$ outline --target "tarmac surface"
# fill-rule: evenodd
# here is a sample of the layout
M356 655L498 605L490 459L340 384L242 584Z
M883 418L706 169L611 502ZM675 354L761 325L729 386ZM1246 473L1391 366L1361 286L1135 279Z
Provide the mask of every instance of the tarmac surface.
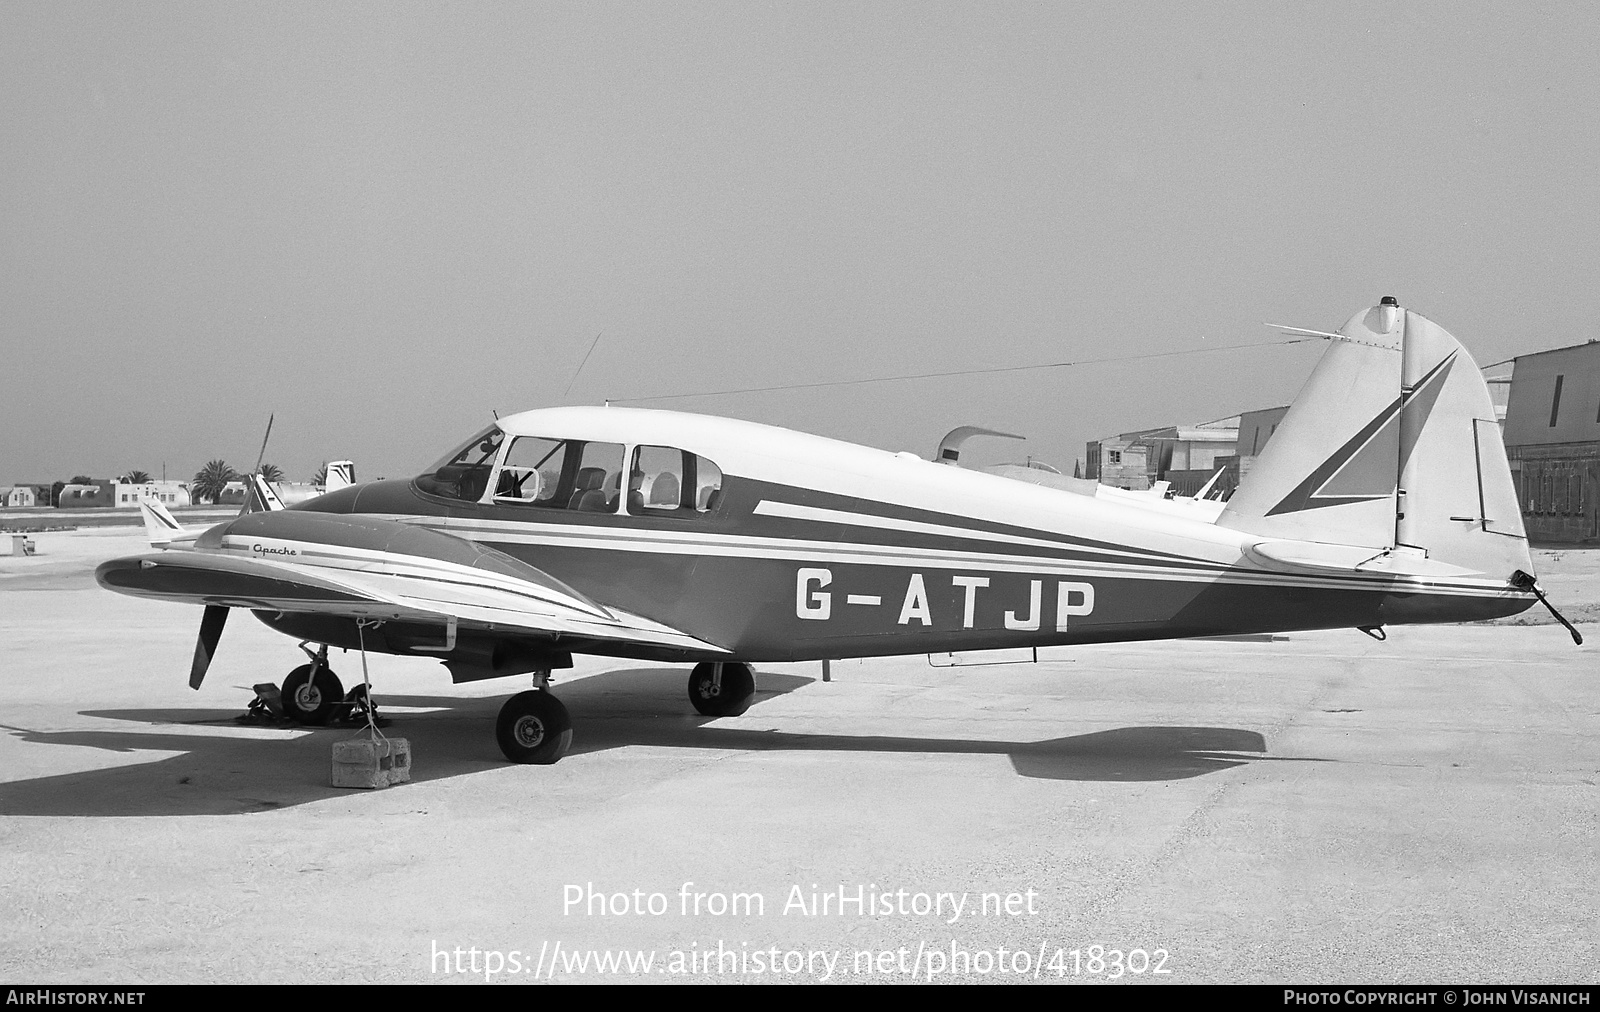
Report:
M277 682L303 659L292 642L243 614L232 617L203 689L185 686L200 610L131 599L95 587L93 565L146 547L134 530L38 533L38 556L0 559L0 981L40 983L531 981L892 981L1594 983L1600 980L1600 629L1600 552L1540 553L1541 576L1556 605L1589 620L1581 649L1556 625L1397 627L1380 643L1352 630L1263 639L1110 645L1048 652L1040 663L933 667L926 657L836 663L826 684L817 665L759 666L757 703L741 718L703 719L687 704L685 669L585 658L555 686L576 720L573 752L553 767L507 765L493 742L494 713L522 678L455 687L435 661L370 657L378 704L413 749L415 782L369 793L328 787L331 744L356 732L239 725L253 682ZM358 654L333 655L346 687L361 681Z

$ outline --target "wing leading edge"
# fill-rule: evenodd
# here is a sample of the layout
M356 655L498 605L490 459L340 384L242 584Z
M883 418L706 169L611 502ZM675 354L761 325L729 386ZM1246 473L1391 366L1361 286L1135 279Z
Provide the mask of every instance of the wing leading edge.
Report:
M229 524L208 534L198 551L179 553L156 553L115 559L99 566L95 575L102 587L133 596L217 607L239 607L257 611L450 625L503 634L569 636L703 653L727 653L723 648L647 618L600 605L539 570L502 554L493 567L460 563L448 557L461 554L454 544L432 555L388 552L351 545L302 541L308 531L296 530L294 540L266 537L257 529L232 537ZM410 529L413 549L417 532L465 546L460 538ZM260 521L288 514L270 513L241 518ZM399 525L371 519L373 528Z

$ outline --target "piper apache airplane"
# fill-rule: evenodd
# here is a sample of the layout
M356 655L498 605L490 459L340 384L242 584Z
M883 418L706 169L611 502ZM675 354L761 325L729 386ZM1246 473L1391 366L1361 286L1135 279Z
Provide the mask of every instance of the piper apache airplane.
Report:
M571 718L549 689L549 675L580 653L694 664L687 690L695 710L712 717L741 714L755 695L754 663L1354 627L1380 637L1385 624L1473 621L1519 613L1540 597L1494 411L1480 372L1460 343L1436 324L1390 300L1356 314L1336 335L1265 451L1226 504L1130 494L1060 477L1019 479L751 423L667 411L570 406L514 414L474 435L415 478L358 484L293 506L248 513L199 533L157 523L154 544L176 549L106 562L96 572L102 586L121 593L205 606L189 684L199 687L231 609L247 609L265 624L298 640L313 660L290 674L281 693L290 713L305 723L324 722L344 697L326 658L328 646L439 658L456 681L531 675L535 688L510 697L496 719L499 746L512 762L555 763L571 744Z

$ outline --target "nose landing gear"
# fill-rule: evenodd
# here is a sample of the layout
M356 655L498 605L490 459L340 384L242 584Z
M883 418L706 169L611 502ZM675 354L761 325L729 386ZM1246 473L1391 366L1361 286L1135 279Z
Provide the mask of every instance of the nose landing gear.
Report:
M311 662L291 670L281 687L281 703L285 715L297 723L316 726L325 725L334 717L345 700L344 690L340 681L327 665L327 646L323 645L315 653L302 644Z

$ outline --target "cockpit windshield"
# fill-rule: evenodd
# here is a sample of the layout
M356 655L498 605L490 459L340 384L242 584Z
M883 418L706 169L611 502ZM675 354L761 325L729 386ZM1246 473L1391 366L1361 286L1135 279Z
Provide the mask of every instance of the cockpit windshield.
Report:
M497 425L491 425L442 458L414 480L415 486L425 493L473 502L482 499L504 435Z

